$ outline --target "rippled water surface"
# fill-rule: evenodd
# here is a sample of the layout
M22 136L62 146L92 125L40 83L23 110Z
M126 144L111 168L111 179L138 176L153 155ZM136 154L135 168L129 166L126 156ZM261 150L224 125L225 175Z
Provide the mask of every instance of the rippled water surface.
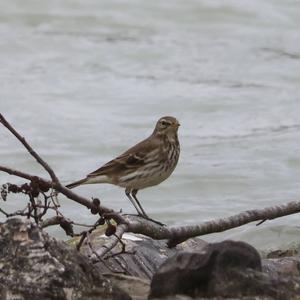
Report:
M243 211L300 199L300 101L299 97L300 77L300 2L272 0L226 1L218 0L170 1L86 0L28 1L6 0L0 2L0 110L54 169L64 183L79 179L150 134L157 119L164 115L175 115L180 121L181 159L173 175L161 185L141 191L139 197L146 211L153 217L170 224L195 223ZM226 238L243 239L262 249L299 246L299 216L294 215L267 222L259 227L252 224L220 234L207 236L208 241ZM4 128L0 128L0 163L42 176L48 176ZM84 195L100 197L105 205L128 212L135 211L120 188L109 185L80 186L76 191ZM61 199L66 216L85 223L91 222L92 218L87 210L65 199ZM9 211L21 206L20 200L12 200L3 206ZM0 183L10 181L23 182L5 174L0 174ZM56 236L64 236L60 229L51 229Z

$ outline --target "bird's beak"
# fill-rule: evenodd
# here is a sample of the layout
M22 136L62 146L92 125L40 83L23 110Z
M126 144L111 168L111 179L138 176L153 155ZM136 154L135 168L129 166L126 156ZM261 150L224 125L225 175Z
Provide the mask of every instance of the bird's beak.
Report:
M176 128L178 128L180 125L180 123L176 123L176 124L171 125Z

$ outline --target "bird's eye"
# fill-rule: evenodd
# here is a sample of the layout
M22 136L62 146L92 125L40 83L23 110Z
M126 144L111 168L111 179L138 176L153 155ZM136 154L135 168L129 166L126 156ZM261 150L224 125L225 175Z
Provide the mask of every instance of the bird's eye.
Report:
M169 124L167 122L163 120L162 122L161 120L161 124L164 126L167 126Z

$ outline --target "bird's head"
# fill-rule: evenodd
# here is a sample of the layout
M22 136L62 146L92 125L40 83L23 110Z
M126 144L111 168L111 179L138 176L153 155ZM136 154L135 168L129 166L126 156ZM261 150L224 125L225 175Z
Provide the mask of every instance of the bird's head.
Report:
M169 116L167 116L160 118L157 122L154 131L155 134L166 135L167 135L170 137L174 136L177 134L178 128L180 125L177 119L173 117Z

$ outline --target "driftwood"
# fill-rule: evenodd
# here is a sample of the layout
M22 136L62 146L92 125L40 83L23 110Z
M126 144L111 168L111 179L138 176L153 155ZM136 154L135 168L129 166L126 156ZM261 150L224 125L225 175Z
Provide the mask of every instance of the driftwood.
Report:
M67 235L73 236L77 235L82 236L77 247L79 249L82 244L91 232L100 224L107 224L106 234L110 237L105 245L94 253L94 259L101 259L121 241L124 233L127 232L142 234L155 239L164 240L168 240L169 247L173 247L189 238L217 232L221 232L229 229L238 227L251 222L277 218L300 212L300 201L295 201L280 205L258 209L248 210L229 217L222 218L193 225L179 226L162 226L152 220L149 220L139 216L127 215L120 213L102 205L98 199L91 199L81 196L62 185L59 179L53 170L16 130L12 126L0 113L0 123L10 131L45 170L51 178L47 179L7 167L0 165L0 171L22 178L30 182L19 187L10 183L2 186L1 195L5 201L8 193L24 193L29 199L28 204L24 209L9 213L0 208L0 211L7 217L19 215L31 218L38 224L43 227L59 225L64 229ZM78 224L90 228L79 233L73 233L73 226L74 222L61 214L57 202L57 198L59 193L89 209L92 214L98 214L99 218L95 224L90 225ZM48 210L56 210L56 216L51 218L46 219ZM44 197L44 204L36 199L39 194ZM112 219L116 225L112 224Z

